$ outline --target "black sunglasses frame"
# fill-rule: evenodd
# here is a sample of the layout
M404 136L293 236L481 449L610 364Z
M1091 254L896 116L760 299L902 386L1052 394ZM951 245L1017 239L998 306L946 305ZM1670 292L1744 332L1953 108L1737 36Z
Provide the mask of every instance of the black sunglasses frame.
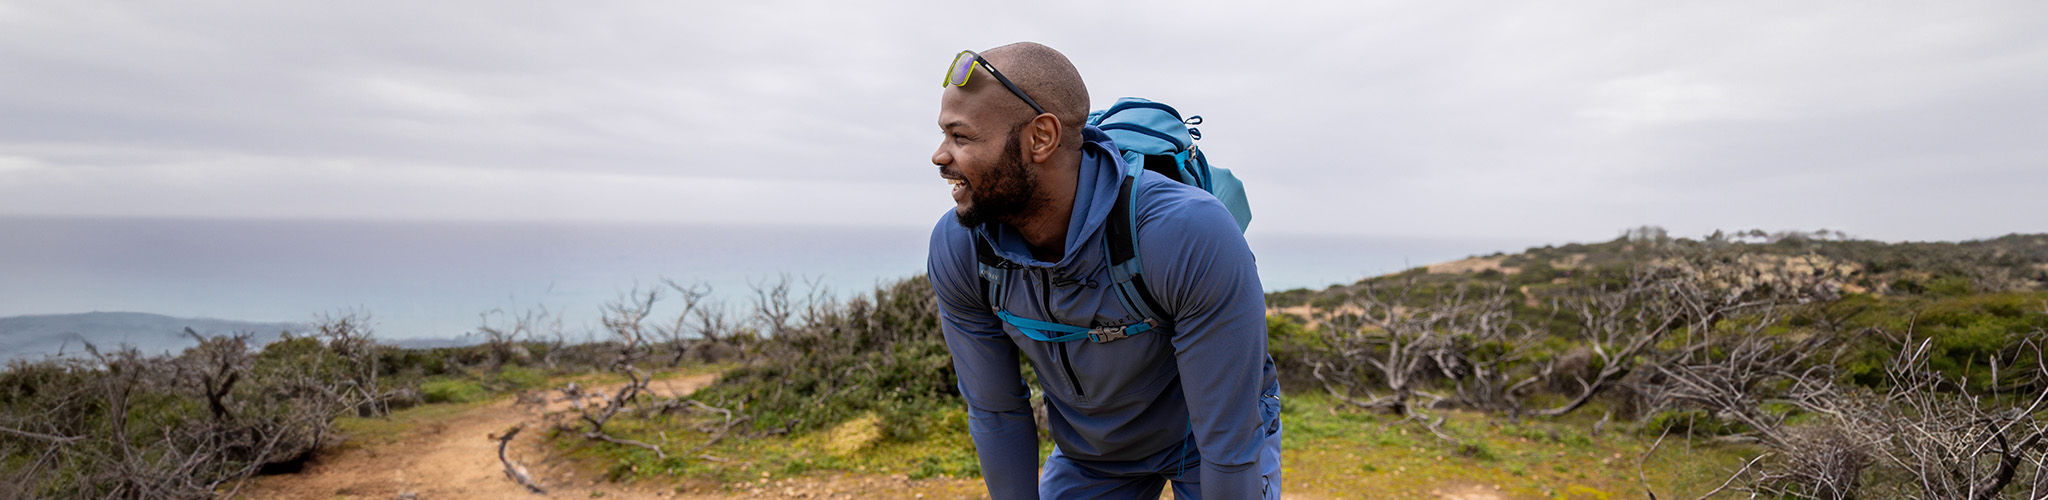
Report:
M983 57L970 50L964 50L956 56L955 64L949 67L947 78L943 83L947 86L965 86L976 64L984 69L1011 92L1020 98L1035 111L1039 114L1048 113L1040 105L1006 77ZM958 84L953 83L952 72L959 68L958 59L963 56L971 58L966 70L966 74L962 75Z

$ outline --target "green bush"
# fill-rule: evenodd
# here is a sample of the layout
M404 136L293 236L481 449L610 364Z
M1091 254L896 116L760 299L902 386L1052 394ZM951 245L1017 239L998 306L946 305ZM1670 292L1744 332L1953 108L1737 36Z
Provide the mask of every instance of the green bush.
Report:
M1310 380L1307 362L1318 347L1314 332L1309 330L1294 318L1287 315L1273 314L1266 317L1268 341L1267 348L1283 378L1283 382L1292 385Z
M424 381L420 387L425 401L429 403L462 403L482 400L488 397L488 393L482 385L476 381L457 377L436 377Z
M1546 284L1561 276L1562 272L1552 266L1546 260L1537 260L1521 268L1521 272L1513 276L1513 284Z
M890 285L836 307L810 324L789 330L762 345L758 359L725 373L716 384L699 391L693 398L725 408L744 406L754 428L804 430L825 428L865 412L874 411L885 421L885 435L894 440L913 440L922 435L921 420L936 408L961 406L950 357L939 330L936 300L928 280L919 275Z
M547 384L549 376L540 370L517 365L504 365L489 376L489 388L494 392L516 392L543 387Z
M1925 288L1925 292L1933 295L1954 297L1969 295L1976 291L1974 286L1967 276L1939 276L1928 281Z
M1949 376L1965 379L1973 392L1991 387L1991 358L1998 357L2003 366L2035 366L2034 354L2013 347L2024 338L2039 337L2048 329L2048 292L2002 292L1951 296L1931 294L1910 297L1853 295L1827 307L1825 314L1842 315L1844 310L1854 311L1846 325L1851 332L1872 328L1892 334L1888 337L1871 332L1854 340L1850 353L1839 362L1844 374L1855 384L1878 388L1887 383L1882 367L1902 348L1894 343L1910 331L1915 342L1931 339L1929 366ZM2014 382L2008 378L2003 384Z

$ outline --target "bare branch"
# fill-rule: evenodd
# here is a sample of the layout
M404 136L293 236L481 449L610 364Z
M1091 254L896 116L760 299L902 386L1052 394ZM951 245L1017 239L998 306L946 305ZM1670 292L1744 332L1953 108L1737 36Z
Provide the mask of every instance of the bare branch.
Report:
M78 436L63 436L31 432L5 427L0 427L0 433L12 435L25 438L41 440L67 444L76 442L84 438Z
M498 457L503 465L505 474L516 483L528 489L532 494L545 494L545 490L534 480L523 466L511 460L507 454L507 448L510 442L523 428L523 424L513 426L501 435L491 437L498 442Z

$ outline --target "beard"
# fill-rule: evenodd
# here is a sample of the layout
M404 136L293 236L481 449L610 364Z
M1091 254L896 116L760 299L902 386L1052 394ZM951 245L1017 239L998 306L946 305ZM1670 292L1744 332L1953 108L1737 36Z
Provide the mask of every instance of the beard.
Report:
M1050 200L1040 192L1037 172L1026 167L1022 159L1023 153L1020 143L1021 132L1029 122L1014 127L1008 136L997 163L987 176L969 183L972 203L964 209L956 211L956 222L965 227L974 228L989 222L1011 222L1044 208Z

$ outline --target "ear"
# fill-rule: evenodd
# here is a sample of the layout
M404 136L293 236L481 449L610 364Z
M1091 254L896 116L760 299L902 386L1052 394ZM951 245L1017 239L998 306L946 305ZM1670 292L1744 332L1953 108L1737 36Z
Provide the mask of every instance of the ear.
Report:
M1027 127L1026 134L1030 144L1026 148L1026 152L1031 163L1039 164L1046 163L1059 148L1063 133L1062 126L1055 115L1048 113L1042 113L1033 118Z

